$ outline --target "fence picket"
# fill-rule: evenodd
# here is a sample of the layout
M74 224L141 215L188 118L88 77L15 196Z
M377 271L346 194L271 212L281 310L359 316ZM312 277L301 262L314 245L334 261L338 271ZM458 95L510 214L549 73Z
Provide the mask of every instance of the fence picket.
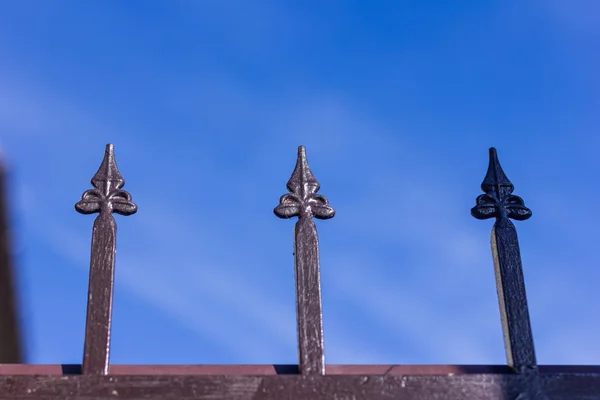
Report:
M478 219L496 218L492 231L491 242L502 323L508 364L517 371L522 371L536 367L536 359L527 301L518 239L516 229L510 219L523 220L530 218L532 213L521 198L512 194L514 187L505 174L499 162L495 148L490 148L488 170L481 187L484 194L477 197L476 206L471 209L471 214Z
M99 213L94 222L92 236L89 284L82 374L108 375L109 363L111 322L116 246L116 223L112 214L131 215L137 211L137 206L131 201L131 197L128 192L121 190L125 183L117 167L114 155L114 147L111 143L106 148L105 155L100 167L90 182L94 188L85 192L75 207L78 212L84 214Z
M335 212L323 195L315 194L320 189L320 185L313 175L308 164L304 147L299 146L296 166L287 186L290 193L283 195L280 199L279 205L274 209L274 213L281 218L299 217L295 227L295 269L297 322L299 355L299 370L302 375L325 375L322 313L318 237L316 227L312 218L325 219L333 218Z

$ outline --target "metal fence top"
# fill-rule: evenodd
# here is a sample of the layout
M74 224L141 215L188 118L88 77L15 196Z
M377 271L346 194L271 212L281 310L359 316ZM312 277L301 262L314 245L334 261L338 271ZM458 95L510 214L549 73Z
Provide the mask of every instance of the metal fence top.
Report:
M280 218L297 218L294 233L294 266L296 290L298 365L235 365L127 366L110 364L111 325L117 229L114 213L129 216L139 211L131 195L123 189L125 181L117 166L113 144L108 144L99 169L91 180L92 189L86 190L74 207L81 214L98 214L93 223L85 337L82 365L50 365L0 364L0 392L5 399L62 399L66 398L181 399L392 399L600 399L600 366L537 366L517 233L512 220L525 221L533 215L522 198L513 193L515 188L500 165L496 149L490 148L488 169L471 213L476 219L494 219L491 244L507 362L504 366L327 365L325 361L318 234L313 219L330 219L336 215L327 198L319 193L320 185L310 168L304 147L299 147L295 167L287 184L287 193L281 196L273 214ZM6 246L0 252L8 254ZM10 291L4 287L4 296Z

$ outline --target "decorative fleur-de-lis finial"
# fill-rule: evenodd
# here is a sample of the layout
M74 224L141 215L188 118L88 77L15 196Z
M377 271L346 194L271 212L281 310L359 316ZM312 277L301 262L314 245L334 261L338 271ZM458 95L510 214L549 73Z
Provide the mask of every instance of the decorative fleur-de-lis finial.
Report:
M312 173L307 161L305 148L301 145L298 149L298 156L296 165L291 177L287 184L287 187L290 193L283 195L280 199L279 205L275 208L274 213L281 218L290 218L296 216L301 218L305 216L314 217L320 219L327 219L332 218L335 214L334 209L328 205L328 201L324 196L317 193L320 188L320 185Z
M531 217L532 213L530 209L525 206L522 198L512 194L514 187L504 172L498 159L496 148L489 148L489 164L487 173L481 185L481 190L486 193L477 197L476 202L476 206L471 209L471 214L478 219L486 219L494 217L498 219L507 218L511 218L517 220L525 220Z
M91 374L104 375L108 374L109 366L111 323L116 245L116 224L113 214L130 215L137 211L137 207L131 200L131 194L121 189L125 183L116 165L113 144L108 144L100 167L90 182L95 189L88 190L82 195L82 199L74 207L79 213L86 214L99 213L93 224L89 281L83 364L82 369L83 374Z
M279 204L273 211L280 218L299 217L294 229L296 298L299 365L300 374L305 375L325 375L323 331L319 256L318 237L316 227L312 218L326 219L334 217L335 212L325 197L316 193L320 187L309 168L304 147L299 146L297 162L287 186L289 193L281 197Z
M521 198L512 194L514 187L502 169L498 160L495 148L489 148L489 165L487 173L481 187L485 194L478 196L476 202L476 206L471 209L471 214L478 219L496 218L492 231L491 243L501 318L508 364L516 371L523 374L529 374L532 370L534 375L537 370L536 358L527 302L518 238L516 229L510 218L517 220L525 220L531 217L531 212L524 204Z
M137 212L137 206L132 202L131 195L126 191L120 189L126 184L117 167L114 155L114 147L111 143L106 146L105 155L100 167L97 172L91 180L91 183L94 188L85 192L82 196L82 200L77 203L75 207L78 212L82 214L91 214L104 211L114 212L123 215L131 215Z

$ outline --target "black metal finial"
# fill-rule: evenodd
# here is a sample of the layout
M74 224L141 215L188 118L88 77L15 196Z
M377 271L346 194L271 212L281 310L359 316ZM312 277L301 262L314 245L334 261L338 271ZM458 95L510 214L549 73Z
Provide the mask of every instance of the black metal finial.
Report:
M104 210L114 212L123 215L131 215L137 212L137 206L131 200L131 195L127 192L120 189L124 186L125 182L120 173L117 166L114 155L114 146L111 144L107 144L104 158L97 172L91 180L91 184L95 188L84 192L81 201L77 203L75 207L78 212L84 214L91 214L104 211Z
M298 150L298 156L296 166L287 185L289 193L281 197L279 205L274 209L274 213L281 218L299 217L295 227L295 267L299 370L302 375L323 375L325 370L322 313L318 237L316 227L311 217L323 219L333 218L335 211L329 205L325 197L315 193L321 188L308 166L305 149L301 146Z
M499 162L496 149L493 147L489 149L489 163L487 172L481 186L483 191L486 192L494 190L494 188L498 187L507 188L511 193L514 189L514 186L508 178L504 172Z
M508 364L518 372L525 373L536 369L536 359L527 302L518 238L514 224L508 219L525 220L531 216L531 212L524 204L521 198L512 194L514 187L502 169L498 160L495 148L489 148L489 165L487 173L481 187L485 194L478 196L476 201L477 205L471 209L471 214L476 218L480 219L497 218L492 230L491 244L496 278L497 290Z
M481 185L481 189L486 193L477 197L476 202L476 206L471 209L471 214L478 219L486 219L494 217L498 219L505 218L511 218L517 220L525 220L531 217L532 213L530 209L525 206L522 198L512 194L514 187L504 172L498 159L496 148L489 148L489 164L487 173Z
M312 173L307 161L305 148L301 145L298 149L297 163L290 179L287 184L287 188L291 192L281 197L279 205L275 208L274 213L281 218L290 218L296 216L300 217L307 216L314 217L320 219L327 219L332 218L335 214L334 209L328 205L328 200L322 195L316 194L320 188L320 185Z
M93 374L104 375L108 374L109 362L111 323L116 245L116 223L112 214L131 215L137 211L137 207L131 200L131 194L121 189L125 183L117 167L114 155L114 148L112 144L108 144L100 167L90 182L94 188L85 192L74 208L79 212L83 214L99 213L94 222L92 236L88 299L82 373L87 374Z

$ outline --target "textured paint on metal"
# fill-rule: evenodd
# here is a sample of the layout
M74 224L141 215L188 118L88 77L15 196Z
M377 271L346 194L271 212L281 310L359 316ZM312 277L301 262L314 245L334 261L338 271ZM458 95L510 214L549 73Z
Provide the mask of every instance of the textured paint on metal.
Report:
M512 194L514 187L504 172L499 162L496 150L492 147L489 151L489 163L488 170L481 187L485 194L478 196L475 207L471 210L472 215L479 219L496 218L492 231L491 244L496 277L497 290L504 334L508 364L518 370L535 367L536 360L527 302L519 245L516 228L509 218L520 220L525 220L531 217L532 213L524 204L523 199Z
M299 364L300 372L305 375L316 374L323 375L325 371L320 273L318 239L317 230L312 218L327 219L334 217L335 212L323 195L317 194L320 185L312 173L308 164L304 147L300 146L298 150L297 162L291 177L287 184L289 193L282 196L278 206L274 209L274 213L281 218L299 217L294 229L296 298Z
M328 399L347 400L494 400L540 399L534 394L525 394L529 385L527 378L520 374L474 374L470 375L432 375L422 376L400 375L303 375L287 376L175 375L167 376L121 375L117 376L87 375L53 376L0 376L0 392L3 400L43 399L47 400L84 399L141 399L164 400L168 399L191 400L320 400ZM541 376L540 382L548 400L587 400L600 399L600 374L552 374Z
M106 147L105 155L100 167L90 182L94 188L85 192L81 200L75 206L76 210L83 214L99 213L94 222L92 236L87 313L84 345L83 368L83 374L108 374L109 363L111 323L116 247L116 223L112 214L131 215L137 211L137 207L131 200L131 195L127 192L120 189L126 184L117 167L114 155L113 145L109 143Z
M484 194L477 197L476 206L471 209L471 213L475 218L482 219L496 218L491 235L491 244L501 319L508 365L520 374L527 376L529 384L526 392L521 393L520 400L531 399L545 399L539 380L532 332L529 314L517 232L511 218L517 220L528 220L532 214L530 209L526 207L522 198L513 194L514 186L506 175L501 166L495 148L490 148L488 171L481 185Z

